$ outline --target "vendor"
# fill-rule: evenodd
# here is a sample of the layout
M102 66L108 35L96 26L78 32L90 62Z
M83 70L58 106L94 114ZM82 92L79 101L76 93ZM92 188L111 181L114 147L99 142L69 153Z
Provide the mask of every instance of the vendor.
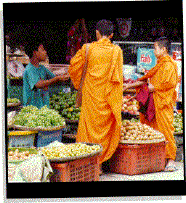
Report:
M31 105L41 108L46 105L49 107L49 92L48 87L53 84L59 81L64 81L68 79L69 79L68 73L61 76L56 76L51 72L43 65L38 64L42 61L46 61L47 53L42 42L42 41L35 39L37 38L31 38L25 47L25 53L29 56L30 62L26 67L26 68L23 75L23 104L24 106Z
M148 125L164 134L166 141L168 141L166 147L166 154L167 164L164 171L172 171L176 170L175 163L174 161L176 157L176 144L173 133L174 133L173 120L174 116L173 112L173 108L175 104L177 96L176 91L176 87L178 83L178 77L177 66L173 59L169 55L170 44L167 38L163 37L154 42L155 49L154 53L157 58L157 62L156 66L151 69L147 74L140 78L137 82L130 84L124 84L124 91L129 88L139 87L139 88L149 80L150 82L148 87L150 92L153 92L153 96L155 109L155 118L150 122L146 120L144 115L140 112L140 119L141 123L145 123Z

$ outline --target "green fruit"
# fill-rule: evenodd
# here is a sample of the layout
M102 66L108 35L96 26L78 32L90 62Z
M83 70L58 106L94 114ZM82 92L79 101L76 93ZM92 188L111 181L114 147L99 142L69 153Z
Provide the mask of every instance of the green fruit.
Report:
M66 117L70 119L71 119L71 113L68 113Z
M68 109L69 112L73 112L74 108L73 110L73 107L69 108Z

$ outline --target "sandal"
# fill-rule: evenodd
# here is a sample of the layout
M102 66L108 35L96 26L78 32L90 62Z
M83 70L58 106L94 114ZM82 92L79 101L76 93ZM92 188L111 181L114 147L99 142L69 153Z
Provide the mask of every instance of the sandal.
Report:
M177 170L178 170L174 163L168 163L165 168L164 171L167 172L173 172Z

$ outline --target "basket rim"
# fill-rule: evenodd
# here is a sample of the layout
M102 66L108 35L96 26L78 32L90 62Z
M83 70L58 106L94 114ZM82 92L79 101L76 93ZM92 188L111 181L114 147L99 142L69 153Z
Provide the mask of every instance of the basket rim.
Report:
M165 141L165 138L161 139L149 140L137 140L139 141L135 140L130 140L132 141L128 140L122 140L118 143L125 144L151 144L163 142Z
M20 106L21 104L21 102L16 102L18 103L7 103L7 107L11 107Z
M10 131L9 136L21 136L34 135L38 132L36 131Z

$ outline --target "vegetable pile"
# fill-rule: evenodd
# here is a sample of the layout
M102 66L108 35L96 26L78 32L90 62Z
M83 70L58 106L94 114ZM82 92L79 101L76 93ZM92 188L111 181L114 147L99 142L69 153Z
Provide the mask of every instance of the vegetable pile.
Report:
M50 108L57 110L61 116L62 115L65 118L69 120L79 120L80 114L81 109L75 107L76 97L76 93L71 92L69 93L65 93L61 92L57 94L59 95L55 95L55 93L50 99Z
M7 98L7 103L19 103L21 101L19 99L15 98Z
M14 160L19 161L17 160L21 161L26 159L30 157L30 156L34 156L33 155L32 153L31 155L29 151L25 151L19 152L19 149L14 150L16 151L9 151L8 154L8 160L11 161L16 161Z
M35 128L36 127L45 127L64 126L65 124L65 119L56 111L52 109L50 109L46 106L45 106L40 109L39 109L36 107L31 105L29 106L23 107L19 113L19 114L14 117L14 124L17 125L31 127Z
M133 97L131 95L127 95L123 97L122 111L125 112L127 112L134 115L138 115L139 114L138 111L138 104L137 100L133 98L134 99L130 99Z
M42 153L49 159L58 158L63 158L79 156L86 155L95 152L99 151L101 149L99 145L93 145L91 146L83 143L79 143L65 144L61 143L56 145L56 144L51 143L49 146L43 147L41 149Z
M175 129L175 132L182 132L183 130L183 117L181 113L177 114L174 118L173 125Z
M139 122L132 122L128 120L124 120L122 124L121 133L121 139L120 141L126 140L129 141L140 141L142 140L147 141L160 139L164 139L164 135L161 133L155 130L149 126L145 124L143 124Z

